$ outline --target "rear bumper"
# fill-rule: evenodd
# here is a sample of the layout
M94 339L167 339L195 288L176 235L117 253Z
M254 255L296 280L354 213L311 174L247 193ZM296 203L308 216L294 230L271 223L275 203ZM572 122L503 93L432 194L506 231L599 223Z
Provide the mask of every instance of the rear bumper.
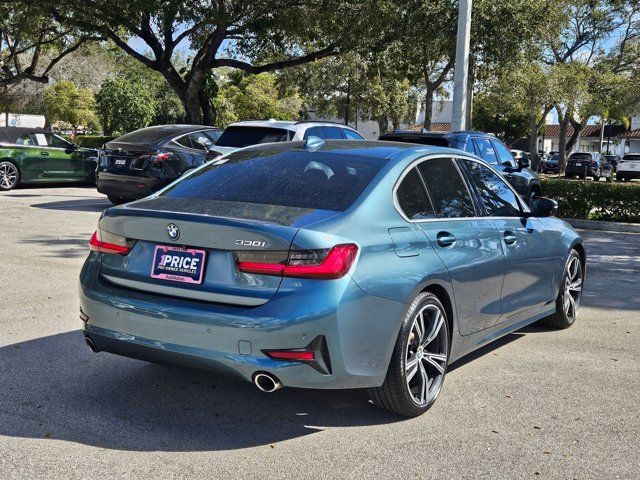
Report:
M640 171L624 171L618 170L616 174L617 178L636 179L640 178Z
M565 170L565 175L572 176L580 176L584 175L585 169L584 165L580 167L571 166L567 166ZM595 174L597 174L597 170L594 170L591 166L587 167L587 176L592 176Z
M155 192L168 184L171 180L162 179L154 177L142 177L107 175L99 173L96 182L96 187L99 192L107 195L129 200L134 200L143 198Z
M83 326L85 335L92 340L98 350L144 360L208 369L250 381L256 372L265 371L277 376L285 386L308 388L357 388L378 386L383 383L404 310L405 304L365 294L348 276L336 281L314 281L302 286L295 286L295 294L285 284L281 289L289 292L276 295L265 304L255 307L242 307L190 301L120 288L102 279L97 271L97 255L91 254L83 269L80 285L80 303L82 310L90 319ZM304 349L316 336L325 336L331 373L324 374L304 363L269 359L262 351L266 349Z

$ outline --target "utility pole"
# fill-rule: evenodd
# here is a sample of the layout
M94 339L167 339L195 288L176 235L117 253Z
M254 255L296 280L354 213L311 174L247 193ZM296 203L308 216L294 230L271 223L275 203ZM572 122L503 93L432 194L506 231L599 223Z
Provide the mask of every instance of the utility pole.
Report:
M470 39L471 23L472 0L460 0L457 33L457 39L455 65L452 122L452 131L460 131L467 129L467 100L468 102L467 88L469 65Z

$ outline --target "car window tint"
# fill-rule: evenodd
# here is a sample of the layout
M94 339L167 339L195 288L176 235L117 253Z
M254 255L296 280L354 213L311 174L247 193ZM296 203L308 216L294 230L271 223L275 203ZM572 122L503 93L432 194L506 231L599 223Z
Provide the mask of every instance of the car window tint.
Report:
M342 129L335 127L325 127L327 126L323 127L326 139L341 139L345 138L342 135L341 131Z
M36 145L36 143L31 135L32 134L23 134L16 140L16 144L19 145Z
M408 219L435 218L435 213L428 197L422 181L417 171L414 167L403 179L396 192L397 199L400 207Z
M246 126L237 125L227 127L215 144L219 146L240 148L248 146L265 143L289 141L289 130L278 128Z
M497 154L498 160L500 165L505 165L510 166L514 168L518 165L513 155L500 141L496 140L492 140L491 143L492 143ZM524 160L527 157L524 153L522 155Z
M477 154L473 141L469 140L464 147L464 150L475 155Z
M327 210L342 211L349 207L362 192L387 160L380 158L355 158L351 155L325 153L311 154L303 150L287 150L276 153L266 149L260 154L253 150L240 150L219 161L215 161L163 191L162 196L195 199L238 202L247 204L247 208L251 208L250 204L263 204Z
M214 144L220 137L222 133L222 131L218 130L207 130L202 132L203 133L209 137Z
M480 198L484 207L486 214L490 216L521 216L520 207L515 193L510 189L505 181L489 168L476 161L468 160L460 160L465 166Z
M322 127L310 127L312 128L308 128L305 132L304 139L306 140L308 137L313 136L323 139L325 139L326 138Z
M71 147L71 143L56 135L48 133L45 133L44 136L46 140L46 144L51 147L58 148L62 148L66 149ZM40 134L35 134L38 135Z
M498 164L498 162L495 150L490 140L483 138L479 138L474 140L476 147L478 151L477 154L484 160L489 163L494 165Z
M191 142L192 148L200 150L206 150L213 146L214 143L211 140L204 132L197 132L190 135Z
M361 140L365 139L358 132L348 129L343 129L343 133L347 139Z
M176 141L175 142L187 148L192 148L192 145L191 140L189 135L184 135L174 140Z
M424 161L418 166L426 183L432 201L438 216L444 218L471 217L475 216L473 204L465 183L456 167L451 159L445 158L438 158Z

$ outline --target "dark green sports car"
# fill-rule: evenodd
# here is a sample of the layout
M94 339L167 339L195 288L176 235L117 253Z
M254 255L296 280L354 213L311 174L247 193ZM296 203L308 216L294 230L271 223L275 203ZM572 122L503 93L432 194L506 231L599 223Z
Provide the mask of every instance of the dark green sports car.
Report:
M94 184L97 159L97 150L81 148L54 134L44 129L15 127L0 127L0 190L9 190L21 183L59 183L66 182Z

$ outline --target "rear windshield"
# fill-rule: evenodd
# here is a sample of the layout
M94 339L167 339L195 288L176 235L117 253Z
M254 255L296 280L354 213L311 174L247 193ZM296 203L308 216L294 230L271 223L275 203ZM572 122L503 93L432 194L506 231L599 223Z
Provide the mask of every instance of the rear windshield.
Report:
M384 164L384 159L329 153L311 153L303 151L290 151L257 157L255 151L239 151L209 165L178 182L166 190L161 195L171 197L252 203L338 211L346 210L357 198Z
M144 128L128 133L114 140L114 143L120 142L127 143L150 143L159 141L172 136L177 136L184 133L188 133L195 130L192 126L190 127L171 125L163 125Z
M590 159L591 158L591 154L589 153L582 152L578 153L575 153L571 154L570 159L577 159L582 158L582 159L586 158Z
M640 160L640 154L628 154L623 157L624 160L632 160L636 161Z
M234 147L239 148L258 144L276 142L281 142L289 140L289 131L285 129L264 127L234 126L227 127L216 143L217 146L230 147Z

